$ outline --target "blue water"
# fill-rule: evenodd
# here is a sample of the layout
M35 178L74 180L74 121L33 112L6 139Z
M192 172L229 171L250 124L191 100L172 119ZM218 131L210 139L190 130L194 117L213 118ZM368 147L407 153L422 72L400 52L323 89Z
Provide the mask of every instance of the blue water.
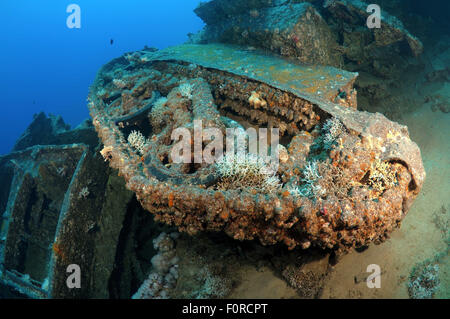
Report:
M2 114L2 121L0 127L0 155L9 152L17 139L29 124L34 113L42 111L62 116L73 128L89 116L86 104L88 89L93 80L98 69L104 64L124 53L141 49L145 46L161 48L182 43L187 40L187 33L196 32L203 27L203 22L192 12L199 2L198 0L147 0L131 0L123 1L113 0L0 0L0 28L1 32L0 49L0 103ZM67 6L73 2L81 7L81 29L69 29L65 23L69 15L66 11ZM109 44L113 38L113 45Z

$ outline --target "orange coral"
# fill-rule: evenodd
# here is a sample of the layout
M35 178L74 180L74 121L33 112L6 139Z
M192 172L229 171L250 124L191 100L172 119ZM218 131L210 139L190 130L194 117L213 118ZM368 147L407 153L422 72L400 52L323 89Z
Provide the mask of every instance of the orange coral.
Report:
M52 249L54 253L54 255L63 260L65 259L65 256L59 243L58 242L54 242L52 246Z
M169 207L173 207L174 205L174 194L172 193L170 193L168 197L168 205Z

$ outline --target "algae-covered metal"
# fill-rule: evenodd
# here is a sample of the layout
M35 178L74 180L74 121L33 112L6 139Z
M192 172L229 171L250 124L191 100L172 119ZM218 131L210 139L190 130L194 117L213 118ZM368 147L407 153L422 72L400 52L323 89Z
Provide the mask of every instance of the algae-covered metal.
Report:
M164 50L143 54L142 59L150 61L168 61L173 60L197 64L204 67L225 71L243 77L259 81L288 92L315 103L323 103L333 101L341 91L350 92L359 73L349 72L328 66L314 65L304 65L292 59L279 57L253 49L247 49L236 46L221 44L209 44L207 45L185 45L173 47Z
M245 48L213 44L209 45L184 45L156 52L147 50L132 53L108 63L100 71L91 89L89 106L94 125L104 145L102 154L127 182L127 187L134 191L142 205L160 221L177 226L179 230L192 234L204 230L225 232L235 239L246 240L257 238L264 244L283 242L290 248L317 246L325 248L342 249L383 241L404 217L421 188L425 175L418 146L409 139L407 128L390 121L382 115L356 111L356 92L352 87L357 74L329 67L305 65ZM266 193L259 187L242 187L226 183L215 163L177 164L171 159L172 131L179 127L193 128L195 119L203 122L205 128L214 127L225 133L225 127L248 127L279 128L282 139L280 165L274 177L280 186L276 191ZM194 146L193 136L186 142ZM136 136L141 139L137 145Z

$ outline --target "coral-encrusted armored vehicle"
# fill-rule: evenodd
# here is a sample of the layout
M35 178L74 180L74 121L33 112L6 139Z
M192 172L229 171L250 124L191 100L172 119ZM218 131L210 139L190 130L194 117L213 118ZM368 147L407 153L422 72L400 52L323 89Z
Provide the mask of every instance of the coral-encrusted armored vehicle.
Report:
M223 231L238 240L258 239L264 244L285 243L289 248L317 246L341 250L384 240L392 230L400 224L421 187L425 176L419 148L409 138L407 128L388 120L382 115L358 111L353 83L358 75L331 67L309 66L249 49L219 44L184 45L160 51L139 51L114 60L101 69L91 89L89 106L94 125L104 145L102 154L112 167L117 168L144 207L160 221L177 226L179 230L193 234L199 231ZM225 178L243 173L237 168L225 177L218 163L177 164L171 159L172 131L180 127L192 128L195 121L201 121L204 129L211 127L219 128L225 134L227 128L267 127L280 129L280 165L272 177L277 179L279 187L269 192L259 185L226 183ZM189 145L194 145L195 141L192 135ZM245 176L233 176L244 180Z

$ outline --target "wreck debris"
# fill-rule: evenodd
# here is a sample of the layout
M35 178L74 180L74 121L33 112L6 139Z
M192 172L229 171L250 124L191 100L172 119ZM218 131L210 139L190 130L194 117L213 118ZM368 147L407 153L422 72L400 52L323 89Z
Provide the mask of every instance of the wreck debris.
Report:
M20 167L9 181L11 192L5 208L7 217L2 226L2 236L6 237L5 243L0 246L0 258L2 265L2 271L1 282L13 287L24 295L36 298L45 298L51 296L58 296L61 288L59 285L65 283L59 281L58 276L65 276L61 271L70 256L74 258L75 252L69 252L66 246L60 244L62 238L68 235L63 226L69 219L73 218L74 208L81 201L85 201L85 189L80 184L79 176L91 160L88 156L88 148L82 144L67 146L34 146L21 151L15 152L7 156L15 160ZM1 157L0 165L3 172L4 168L6 157ZM65 171L64 176L58 172L62 166ZM31 278L27 281L22 280L23 274ZM43 284L51 278L52 286ZM81 221L79 227L84 226ZM65 244L70 244L70 239ZM30 160L33 164L29 165ZM75 259L80 262L79 258Z
M418 57L423 51L423 46L420 40L414 36L406 29L401 21L395 17L384 11L382 15L381 28L374 29L374 41L372 47L382 47L391 45L395 43L404 41L408 46L412 55ZM369 4L360 0L336 0L332 1L326 1L324 8L336 18L343 22L342 24L348 23L349 25L353 24L357 24L357 21L366 21L370 14L367 10ZM367 47L366 50L370 50L372 48Z
M258 48L263 48L280 55L296 58L303 62L308 63L339 66L344 63L343 54L348 59L352 59L358 56L360 61L362 55L371 56L372 62L378 58L369 52L376 49L403 42L408 46L410 54L416 57L422 53L423 46L420 40L408 31L400 20L385 11L382 14L381 28L372 30L366 27L366 22L370 14L366 11L370 4L359 0L340 0L324 1L322 6L307 2L283 1L279 2L269 1L213 0L199 5L195 12L207 25L196 37L192 37L194 43L213 43L218 42L236 44Z
M423 47L422 41L404 27L415 22L413 16L401 16L405 24L391 13L391 1L380 1L381 13L380 28L372 28L367 24L373 16L369 9L370 2L358 0L302 1L289 0L278 1L213 0L199 4L195 12L206 24L205 28L196 34L190 36L190 43L202 44L219 42L240 45L251 51L259 49L310 64L328 65L360 74L355 84L361 103L359 107L372 112L380 111L390 118L398 118L406 110L399 107L402 103L412 109L420 105L416 100L421 97L412 98L410 78L405 77L405 73L423 72L425 60L421 58ZM349 98L356 102L356 92L352 91L353 97L348 97L344 91L336 97L334 102L340 104ZM394 1L394 7L402 5L398 2ZM401 10L394 10L395 14L401 14ZM442 75L429 74L431 77ZM414 32L420 32L416 27Z
M87 122L73 130L69 129L62 119L40 113L34 119L29 127L16 144L16 150L10 154L0 157L0 176L4 186L0 188L0 210L2 214L0 221L0 277L1 297L10 296L25 298L108 298L108 280L112 273L119 236L127 206L133 195L130 191L126 190L122 179L112 175L110 169L95 149L99 143L93 127ZM82 285L80 289L69 289L66 283L68 274L67 269L72 263L78 265L82 270L80 274Z
M194 11L208 24L202 34L201 43L229 43L267 49L283 56L294 57L303 63L339 65L342 61L338 50L336 50L337 44L336 38L319 12L309 3L283 3L277 6L270 2L262 3L252 3L248 1L232 1L236 7L232 8L227 3L228 1L211 1L202 4Z

